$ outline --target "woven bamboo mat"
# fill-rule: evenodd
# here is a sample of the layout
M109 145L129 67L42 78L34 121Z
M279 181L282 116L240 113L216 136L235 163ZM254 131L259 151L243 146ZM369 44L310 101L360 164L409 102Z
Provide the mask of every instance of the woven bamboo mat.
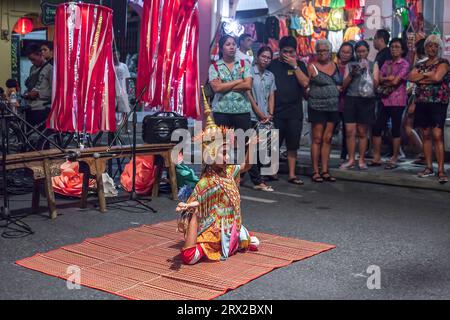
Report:
M70 245L45 253L40 253L33 256L16 262L18 265L63 279L73 279L69 267L76 266L79 271L81 285L104 291L130 299L188 300L197 299L212 299L249 282L273 270L310 257L334 248L335 246L256 232L252 233L259 238L261 243L258 252L239 253L222 262L212 262L204 261L192 266L183 265L179 255L183 240L182 235L176 232L176 221L170 221L151 225L146 225L96 238L89 238L79 244Z

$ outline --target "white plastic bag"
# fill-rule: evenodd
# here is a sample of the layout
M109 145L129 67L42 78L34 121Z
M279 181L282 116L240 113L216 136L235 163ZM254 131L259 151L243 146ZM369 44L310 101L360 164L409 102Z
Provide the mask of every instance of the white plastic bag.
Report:
M115 186L114 181L107 173L103 173L102 175L103 185L105 197L114 197L118 196L118 192Z
M374 95L374 82L369 70L369 67L366 67L366 71L364 73L361 77L360 83L359 86L359 93L361 97L373 97Z

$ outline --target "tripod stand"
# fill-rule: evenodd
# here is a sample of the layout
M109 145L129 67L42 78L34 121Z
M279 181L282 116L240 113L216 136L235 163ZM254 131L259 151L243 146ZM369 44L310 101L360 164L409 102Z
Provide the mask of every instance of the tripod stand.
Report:
M125 120L118 129L113 139L105 152L109 152L112 147L114 143L119 137L122 131L125 127L128 121L131 114L133 115L132 120L132 132L133 130L132 139L131 153L132 157L132 187L128 201L134 201L138 203L142 206L148 209L154 213L158 212L149 205L143 202L146 201L151 201L151 199L140 199L136 192L136 149L137 119L137 107L139 104L143 95L147 89L146 85L141 91L138 97L132 100L133 106L131 110L127 115Z
M8 136L7 113L6 115L7 106L6 102L0 100L0 112L2 132L1 131L2 139L2 170L3 192L3 203L1 209L1 219L5 219L6 223L3 227L7 229L11 229L13 233L4 233L3 236L8 237L12 237L16 235L20 235L24 236L29 235L34 233L32 229L25 223L18 218L12 218L10 215L9 204L8 185L7 170L6 166L7 154L7 134ZM9 226L13 225L23 230L14 229Z
M67 152L43 134L27 121L16 114L15 111L10 108L7 101L0 101L0 113L2 130L2 167L3 193L3 203L1 209L1 218L6 221L5 225L0 227L4 227L13 231L8 233L4 232L2 236L9 238L22 236L26 236L34 233L34 231L25 223L19 218L11 217L10 212L9 202L7 169L6 165L7 157L7 140L8 130L7 117L11 116L19 120L52 145L58 149L61 153L60 157L66 157L69 159L77 158L77 153L73 152ZM10 225L14 225L24 230L21 230L11 228Z

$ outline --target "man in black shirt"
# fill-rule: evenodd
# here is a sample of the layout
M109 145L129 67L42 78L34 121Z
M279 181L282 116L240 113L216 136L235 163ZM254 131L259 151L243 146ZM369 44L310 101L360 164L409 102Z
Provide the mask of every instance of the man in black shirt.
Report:
M374 47L378 52L375 61L378 63L379 71L387 60L391 60L392 58L388 45L390 40L390 35L388 31L384 29L379 29L376 33L374 39Z
M289 175L289 182L298 185L302 185L303 181L296 177L295 173L297 154L300 144L303 120L303 109L302 105L304 90L309 84L309 79L306 66L303 62L298 61L296 52L297 42L293 36L284 37L279 41L280 55L279 59L273 61L267 69L274 74L277 90L275 94L274 123L279 132L280 147L285 139L286 141Z

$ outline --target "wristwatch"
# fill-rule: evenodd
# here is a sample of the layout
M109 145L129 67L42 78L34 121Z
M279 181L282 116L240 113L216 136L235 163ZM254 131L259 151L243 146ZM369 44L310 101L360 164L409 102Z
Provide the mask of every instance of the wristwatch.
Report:
M295 67L292 68L295 70L297 70L299 68L297 64Z

